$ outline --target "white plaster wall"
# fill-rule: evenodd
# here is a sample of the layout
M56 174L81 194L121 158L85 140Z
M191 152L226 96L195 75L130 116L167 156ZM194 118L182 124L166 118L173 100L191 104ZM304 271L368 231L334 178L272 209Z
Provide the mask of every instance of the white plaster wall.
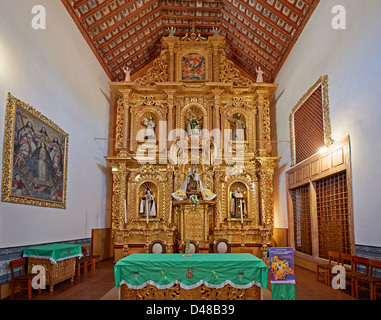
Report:
M86 238L91 236L91 229L108 227L110 208L106 195L110 189L110 174L106 169L107 141L93 139L109 137L110 94L107 76L61 2L57 0L0 0L0 150L3 146L4 119L7 91L11 93L20 100L31 105L69 134L67 185L67 210L36 207L0 202L0 247L15 246ZM31 26L33 15L31 11L34 5L42 5L46 8L47 18L47 30L34 30Z
M279 86L276 97L276 112L277 140L289 140L289 115L299 100L318 79L322 75L329 75L330 113L333 139L337 141L345 136L350 134L352 165L352 181L355 233L355 242L362 245L381 246L381 218L380 214L381 200L380 194L381 178L380 158L381 154L381 113L380 109L381 69L381 43L380 39L381 23L380 19L381 9L381 0L322 0L315 11L275 81ZM285 173L290 167L290 144L278 143L278 153L282 158L274 180L279 187L275 189L275 226L279 228L288 228L285 181ZM346 8L347 30L335 30L330 26L334 15L331 11L334 5L342 5Z

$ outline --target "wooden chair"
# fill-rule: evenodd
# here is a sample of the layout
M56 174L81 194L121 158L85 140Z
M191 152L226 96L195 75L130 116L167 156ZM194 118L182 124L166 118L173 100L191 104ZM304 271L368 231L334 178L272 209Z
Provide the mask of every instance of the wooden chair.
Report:
M192 240L190 240L190 253L199 253L199 246L196 241ZM184 243L182 246L182 252L185 253L186 244Z
M378 293L378 289L381 289L381 282L378 282L373 284L374 289L373 294L374 300L377 300L377 295L381 295L381 291L379 292Z
M92 264L92 257L86 255L86 251L84 246L81 247L83 256L81 257L77 257L76 260L76 276L80 276L82 269L84 274L88 272L89 268L89 265L91 268Z
M82 247L82 251L85 257L88 258L91 262L91 269L94 271L97 263L99 267L100 265L100 256L98 255L94 255L91 250L91 246L89 245L87 245Z
M329 257L328 263L324 263L316 264L316 270L317 276L316 280L319 281L320 269L322 269L324 273L324 283L328 285L329 285L329 279L331 271L332 268L340 263L340 252L330 251L328 253L328 259Z
M225 239L221 239L223 238L219 239L214 243L213 250L214 253L231 253L231 246L229 242Z
M166 253L166 246L164 242L160 240L153 240L149 245L149 253L156 254L161 254Z
M345 269L345 274L347 274L349 272L355 271L354 270L353 256L351 254L341 253L340 254L340 265L344 267ZM331 272L330 274L330 280L328 281L331 281L331 279L334 275L333 276ZM347 279L346 277L345 279Z
M361 288L365 290L370 292L370 300L375 300L376 297L374 293L374 285L375 283L379 283L381 282L381 278L379 277L375 277L374 275L376 268L381 269L381 261L377 260L369 259L369 273L368 275L360 276L355 278L355 282L356 298L359 298L359 288Z
M11 275L12 279L11 284L11 299L15 298L14 297L14 293L16 285L20 284L19 289L21 291L27 291L28 293L28 299L32 299L32 282L33 278L38 274L36 273L25 273L26 267L25 268L26 263L26 259L25 258L21 258L16 260L10 261ZM22 269L21 275L15 276L15 268L20 267L21 265ZM38 292L41 293L41 286L39 286L39 288Z
M369 259L367 258L357 256L353 256L353 270L351 271L346 272L346 277L347 283L349 279L350 280L351 286L351 294L354 298L355 294L355 279L359 277L368 276L369 272ZM365 267L365 272L363 272L359 271L360 267L361 266Z

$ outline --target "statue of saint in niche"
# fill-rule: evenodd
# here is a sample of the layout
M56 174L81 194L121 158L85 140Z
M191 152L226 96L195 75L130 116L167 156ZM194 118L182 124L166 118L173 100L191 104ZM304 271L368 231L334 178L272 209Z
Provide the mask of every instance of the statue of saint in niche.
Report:
M186 116L186 118L188 121L187 130L187 134L190 135L201 135L201 122L202 116L199 117L189 109L188 110L188 116Z
M188 173L185 180L179 189L174 193L172 193L172 197L177 200L181 201L186 199L192 195L197 195L208 201L213 200L216 196L211 190L206 188L202 182L199 174L195 165L191 169Z
M228 120L233 124L232 136L232 140L245 140L245 132L246 126L245 121L239 112L238 114L236 114L234 118L230 117L229 118Z
M149 218L156 217L156 210L155 199L151 192L151 188L147 188L145 192L146 192L144 196L141 198L140 207L140 213L143 214L144 218L148 216Z
M245 200L240 188L238 186L235 191L235 192L232 193L231 198L230 211L231 217L236 218L241 218L246 217L246 205Z
M152 140L156 139L155 138L155 129L156 125L154 120L152 116L149 116L148 119L146 118L143 119L142 124L146 127L145 132L145 139Z

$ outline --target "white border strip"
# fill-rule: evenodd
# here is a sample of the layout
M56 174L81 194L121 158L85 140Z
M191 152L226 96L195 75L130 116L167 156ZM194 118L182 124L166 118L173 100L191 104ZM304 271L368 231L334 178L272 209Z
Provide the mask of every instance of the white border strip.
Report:
M23 255L23 257L35 258L40 259L47 259L54 264L57 264L58 261L62 261L68 259L78 257L83 257L83 254L79 254L75 255L58 259L56 260L51 257L44 256L28 255Z
M247 289L255 285L261 288L262 286L261 284L255 281L253 281L245 285L237 285L232 282L229 280L227 280L221 284L217 285L211 284L208 283L203 280L201 280L197 283L193 285L189 286L183 284L178 280L176 280L171 283L167 285L159 285L153 281L149 280L150 281L147 281L141 285L137 286L129 284L127 281L124 280L119 283L119 286L124 285L125 285L130 289L137 289L137 290L141 289L145 287L149 284L154 286L159 289L167 289L174 286L174 285L179 284L182 289L188 290L193 289L202 285L203 284L208 287L211 288L219 289L227 285L228 284L237 289Z

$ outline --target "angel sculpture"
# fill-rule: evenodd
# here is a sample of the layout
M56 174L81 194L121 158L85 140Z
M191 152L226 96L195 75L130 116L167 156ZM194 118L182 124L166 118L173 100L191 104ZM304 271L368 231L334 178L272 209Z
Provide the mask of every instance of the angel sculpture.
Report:
M130 76L131 70L129 67L125 67L123 70L125 74L125 80L123 81L130 82L131 80Z
M261 83L264 82L263 77L263 72L261 68L262 67L257 67L259 68L256 68L257 77L256 81L257 83Z
M175 35L176 29L172 26L169 30L169 37L173 37Z

